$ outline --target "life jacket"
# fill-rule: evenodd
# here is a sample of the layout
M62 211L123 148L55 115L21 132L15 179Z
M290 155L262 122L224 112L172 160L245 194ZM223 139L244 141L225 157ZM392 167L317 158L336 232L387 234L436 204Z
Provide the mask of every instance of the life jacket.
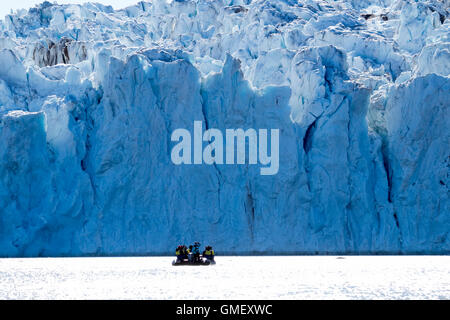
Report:
M176 256L178 256L182 253L181 252L180 250L176 250Z
M213 256L214 254L214 250L205 250L204 255L209 256Z

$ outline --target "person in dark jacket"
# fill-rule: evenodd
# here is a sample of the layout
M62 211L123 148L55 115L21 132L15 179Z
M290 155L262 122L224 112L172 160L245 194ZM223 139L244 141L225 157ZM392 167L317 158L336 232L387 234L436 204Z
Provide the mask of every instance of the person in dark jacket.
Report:
M192 251L193 249L193 244L192 246L191 244L187 250L187 253L188 259L191 263L193 259Z
M211 246L210 247L209 245L205 247L205 249L202 254L203 257L211 261L214 261L214 251Z
M199 242L195 242L192 250L193 262L199 262L200 260L200 244Z
M177 258L177 262L179 262L183 261L183 246L181 245L179 245L176 249L175 253Z

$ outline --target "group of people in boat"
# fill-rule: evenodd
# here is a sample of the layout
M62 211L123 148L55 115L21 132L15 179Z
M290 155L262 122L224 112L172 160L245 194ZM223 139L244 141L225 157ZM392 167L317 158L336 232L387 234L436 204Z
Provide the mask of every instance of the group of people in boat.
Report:
M213 249L210 245L205 246L205 250L200 255L200 243L196 241L193 245L189 245L189 248L185 245L179 245L176 249L177 262L181 262L187 260L190 262L200 262L202 258L206 259L210 261L214 261L214 256L215 254Z

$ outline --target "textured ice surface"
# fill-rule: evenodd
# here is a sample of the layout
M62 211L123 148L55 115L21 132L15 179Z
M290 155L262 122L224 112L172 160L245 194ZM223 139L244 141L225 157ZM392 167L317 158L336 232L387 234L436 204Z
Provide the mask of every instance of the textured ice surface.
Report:
M222 299L226 300L241 299L450 299L450 257L444 256L361 256L341 257L329 256L269 257L217 257L217 265L207 267L171 266L171 257L123 258L43 258L21 259L0 259L0 299Z
M450 157L449 102L450 41L449 0L406 1L394 0L349 1L231 0L166 1L154 0L116 11L100 4L56 5L46 2L34 8L18 11L0 21L0 256L12 256L168 253L180 242L207 241L223 252L394 253L450 253L449 161ZM171 134L176 128L192 129L195 120L203 121L203 128L280 128L280 167L277 176L260 176L258 166L203 165L175 166L170 160Z

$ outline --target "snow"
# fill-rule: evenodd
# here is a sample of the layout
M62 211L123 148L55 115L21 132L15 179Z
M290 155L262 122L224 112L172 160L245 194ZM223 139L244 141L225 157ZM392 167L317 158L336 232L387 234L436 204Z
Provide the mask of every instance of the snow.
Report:
M450 253L449 162L449 94L450 46L448 1L376 0L354 1L197 0L181 1L154 0L118 10L98 3L56 5L46 2L28 10L20 10L0 20L0 256L69 256L169 253L179 242L207 241L219 251L237 254L312 253L431 253L446 254ZM261 176L257 165L219 165L177 166L170 161L172 131L181 128L192 131L194 122L201 121L204 128L280 129L280 161L277 175Z
M100 258L42 258L20 259L0 259L0 299L220 299L224 300L245 299L450 299L449 269L450 257L442 256L372 256L348 257L324 256L269 257L217 257L217 264L213 266L186 267L172 267L170 257Z

